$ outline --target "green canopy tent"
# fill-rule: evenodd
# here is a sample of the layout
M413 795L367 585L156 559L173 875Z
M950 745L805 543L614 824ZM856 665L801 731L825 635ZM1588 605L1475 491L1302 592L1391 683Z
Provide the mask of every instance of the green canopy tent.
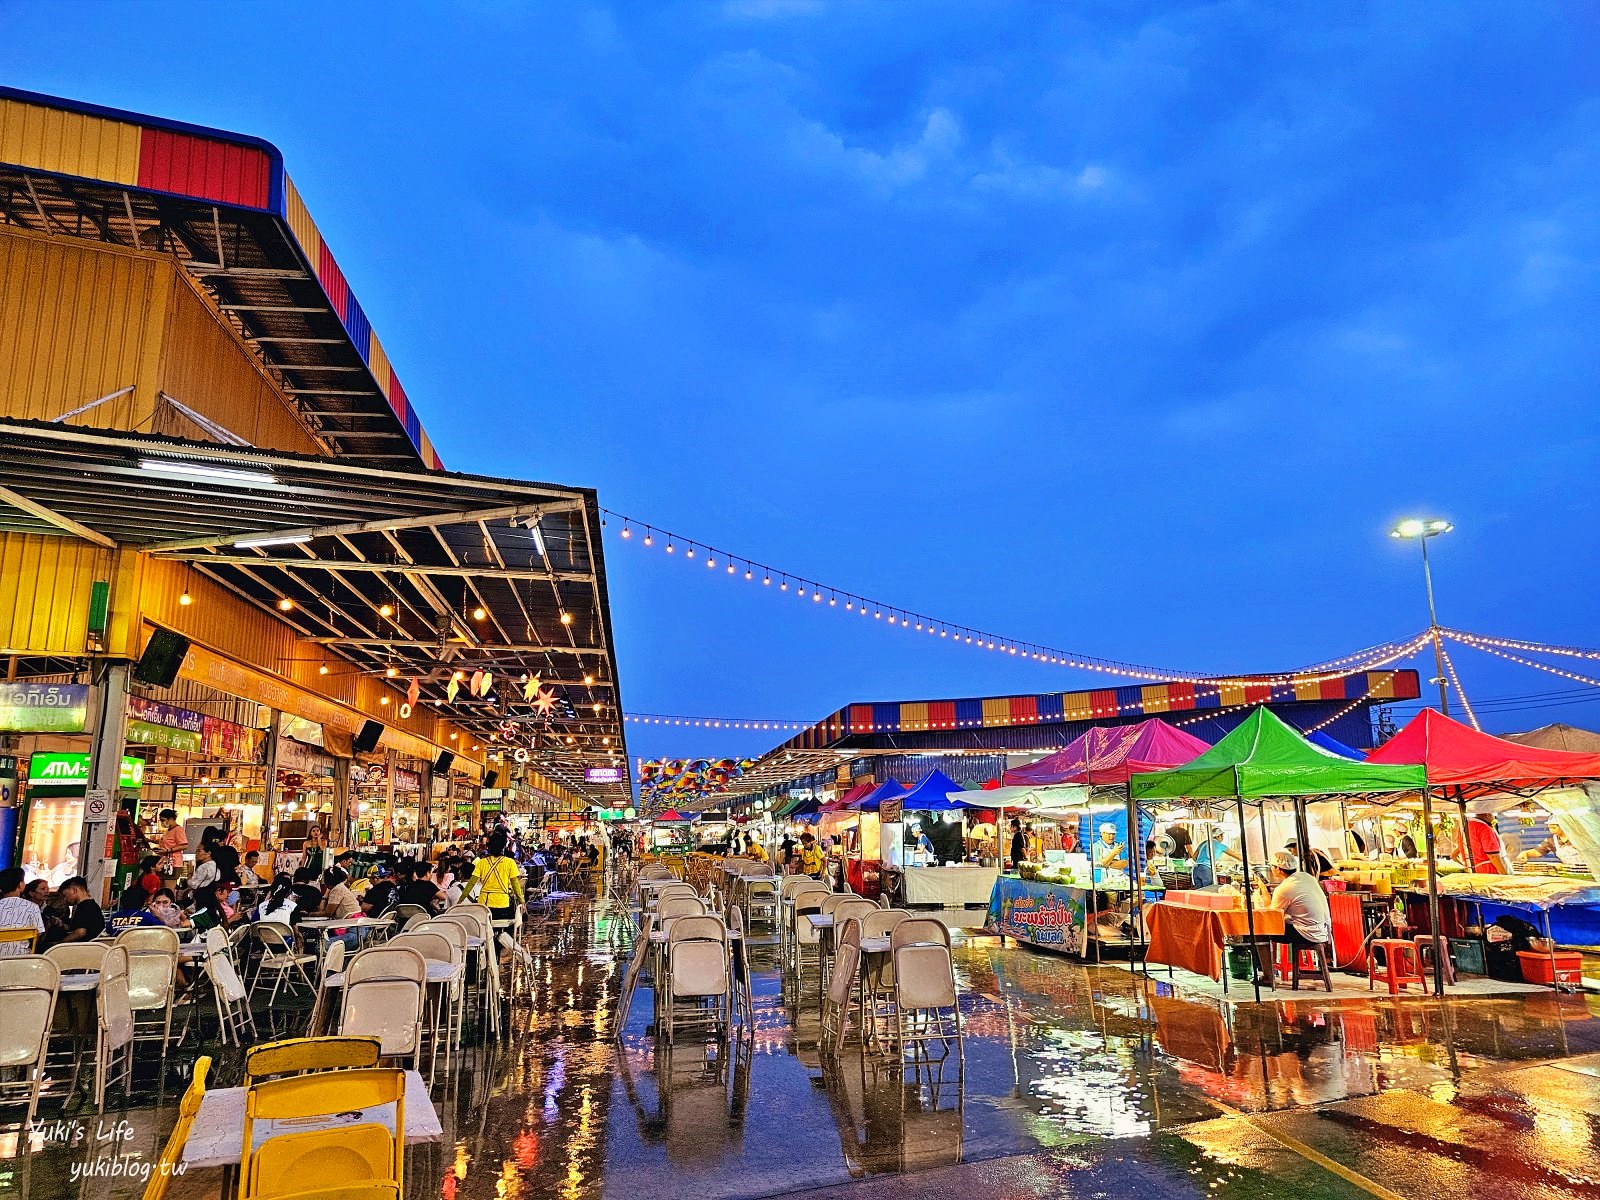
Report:
M1254 909L1249 882L1251 868L1245 830L1245 804L1284 799L1295 800L1302 854L1310 847L1304 824L1304 802L1314 799L1346 799L1356 796L1422 792L1426 804L1426 774L1421 767L1377 764L1345 758L1316 746L1265 707L1258 707L1236 728L1207 751L1181 767L1130 776L1129 803L1134 809L1139 803L1190 800L1232 801L1237 806L1246 886L1244 892L1247 923L1254 937ZM1430 909L1436 931L1439 920L1431 826L1428 835Z

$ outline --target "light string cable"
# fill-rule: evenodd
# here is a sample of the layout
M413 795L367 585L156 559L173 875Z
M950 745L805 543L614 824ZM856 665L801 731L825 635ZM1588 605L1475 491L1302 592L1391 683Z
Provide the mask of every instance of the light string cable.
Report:
M618 538L650 548L660 541L665 555L675 555L681 547L684 561L704 561L705 568L753 583L759 576L761 587L772 587L776 580L779 594L794 593L798 598L845 611L901 628L961 645L1110 676L1154 682L1223 685L1342 679L1391 664L1411 652L1411 642L1387 642L1307 670L1264 673L1246 676L1223 676L1160 668L1065 650L980 629L871 598L788 571L776 569L753 558L725 551L608 509L600 509L603 516L619 523Z
M791 720L777 720L766 718L735 717L690 716L679 714L668 714L630 712L623 714L629 723L652 725L743 730L799 731L810 728L814 723Z
M1461 642L1481 648L1489 646L1505 649L1593 660L1600 660L1600 649L1552 645L1517 639L1493 637L1441 626L1441 632Z
M1441 630L1445 635L1461 644L1510 661L1557 676L1593 686L1600 687L1600 679L1569 671L1520 656L1491 644L1486 639L1473 639L1459 637L1449 630Z
M1454 688L1474 729L1481 732L1482 726L1462 685L1456 668L1447 648L1441 638L1439 649L1450 683Z

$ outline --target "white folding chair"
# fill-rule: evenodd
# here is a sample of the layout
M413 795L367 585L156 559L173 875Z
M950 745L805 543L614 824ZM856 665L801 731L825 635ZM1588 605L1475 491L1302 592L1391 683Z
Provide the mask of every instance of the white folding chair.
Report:
M318 1036L323 1019L329 991L342 989L344 964L347 952L344 942L336 939L330 942L320 968L317 991L307 1026L307 1036Z
M221 939L221 946L211 950L205 959L205 972L212 991L223 1044L246 1045L245 1032L247 1027L253 1042L255 1029L248 993L227 950L225 939ZM212 941L208 934L221 932L215 929L207 931L208 949Z
M59 992L60 969L54 961L42 955L0 957L0 1010L5 1014L0 1023L0 1071L15 1071L18 1077L7 1082L0 1082L0 1092L19 1092L26 1096L26 1112L21 1127L24 1131L32 1126L44 1080L45 1060Z
M383 946L361 950L349 960L345 975L338 1033L379 1037L383 1057L410 1058L412 1069L419 1069L426 988L426 962L419 952L411 948Z
M909 918L896 925L890 935L894 974L897 1044L902 1057L907 1043L926 1043L938 1039L948 1052L949 1041L953 1036L963 1063L964 1057L959 1001L948 929L942 922L928 918Z
M120 1058L122 1065L120 1074L126 1098L131 1092L132 1057L134 1032L134 1017L129 998L129 954L122 946L112 946L107 950L100 969L100 981L96 992L97 1030L94 1095L97 1111L103 1111L106 1088L116 1076L114 1061Z
M430 978L426 981L435 989L436 997L429 1023L431 1047L430 1060L430 1083L437 1077L438 1049L441 1038L449 1051L453 1051L459 1043L459 1031L455 1025L456 1008L453 992L464 976L464 960L458 956L455 943L443 933L419 930L402 932L389 940L385 946L415 949L424 958ZM433 979L433 964L442 964L451 971L448 978Z
M263 948L250 989L251 1000L264 977L269 974L275 977L268 1003L274 1006L285 981L296 975L308 994L315 997L317 990L305 968L317 962L316 955L299 951L295 945L290 927L271 922L259 922L253 927Z
M118 936L115 942L129 953L129 1000L136 1019L141 1012L155 1013L162 1023L161 1046L165 1056L171 1037L171 1019L178 969L180 943L176 931L170 928L149 926L129 929Z
M686 915L675 919L671 929L667 931L665 985L658 981L658 989L663 992L667 1040L674 1042L680 1011L686 1011L690 1022L707 1022L725 1034L731 1029L731 979L726 928L719 917L708 915Z

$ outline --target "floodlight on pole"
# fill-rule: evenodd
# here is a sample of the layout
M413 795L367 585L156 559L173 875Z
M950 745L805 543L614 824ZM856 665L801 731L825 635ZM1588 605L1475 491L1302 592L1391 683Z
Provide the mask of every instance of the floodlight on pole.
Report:
M1430 620L1430 633L1433 643L1436 662L1436 681L1439 691L1441 713L1449 715L1447 683L1442 644L1442 637L1436 614L1435 602L1427 544L1429 539L1451 531L1454 527L1450 521L1438 518L1426 519L1411 518L1400 521L1391 531L1391 537L1398 539L1419 540L1421 547Z

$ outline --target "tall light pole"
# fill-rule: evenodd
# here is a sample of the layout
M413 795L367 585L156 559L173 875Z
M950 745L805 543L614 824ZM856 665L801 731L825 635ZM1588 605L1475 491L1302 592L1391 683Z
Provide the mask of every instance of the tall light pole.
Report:
M1414 539L1420 541L1430 620L1429 630L1433 644L1436 663L1436 680L1439 689L1440 709L1444 715L1449 715L1449 704L1441 634L1437 619L1428 550L1428 539L1452 531L1453 523L1442 519L1413 519L1402 520L1391 532L1391 537L1399 539Z

